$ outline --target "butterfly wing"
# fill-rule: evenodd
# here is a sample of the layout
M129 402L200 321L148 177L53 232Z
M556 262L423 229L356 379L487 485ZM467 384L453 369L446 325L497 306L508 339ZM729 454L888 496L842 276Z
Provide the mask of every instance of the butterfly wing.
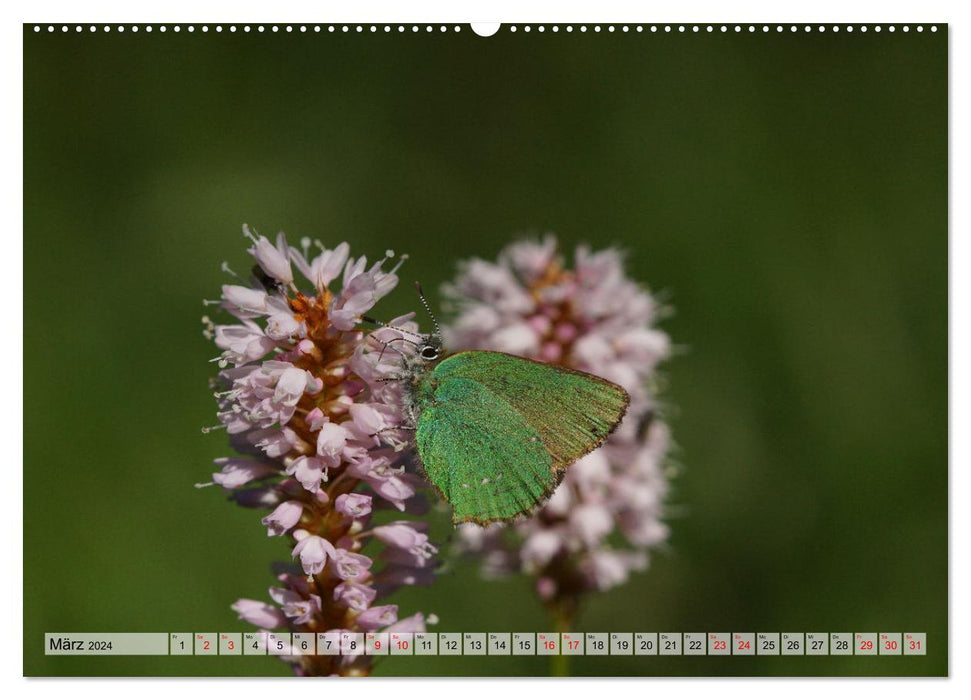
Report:
M510 519L531 509L550 495L560 480L553 467L553 460L537 433L518 411L479 382L459 377L449 377L436 381L432 399L419 409L416 443L427 477L454 507L454 522L470 521L482 524L493 521Z
M594 375L498 352L468 351L450 356L438 364L432 374L437 379L461 378L474 382L515 410L536 433L552 457L552 468L556 471L562 470L603 443L624 417L630 398L622 387Z

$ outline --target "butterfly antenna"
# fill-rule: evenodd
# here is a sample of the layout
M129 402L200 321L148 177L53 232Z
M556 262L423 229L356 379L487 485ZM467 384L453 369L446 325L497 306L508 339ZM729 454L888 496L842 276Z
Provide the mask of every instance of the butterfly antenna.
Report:
M365 322L370 323L374 325L391 329L403 334L411 336L420 340L424 339L422 335L388 323L377 320L372 317L365 315L361 315L360 319Z
M390 349L398 354L407 365L408 359L401 350L392 346L392 343L397 342L403 342L411 344L417 349L420 347L418 343L407 338L398 337L387 341L383 341L376 338L372 335L368 336L368 338L383 346L378 358L378 363L380 363L386 350Z
M433 336L441 340L442 338L441 330L439 324L428 303L423 293L420 283L416 281L415 283L415 287L420 300L426 312L430 318L435 329Z

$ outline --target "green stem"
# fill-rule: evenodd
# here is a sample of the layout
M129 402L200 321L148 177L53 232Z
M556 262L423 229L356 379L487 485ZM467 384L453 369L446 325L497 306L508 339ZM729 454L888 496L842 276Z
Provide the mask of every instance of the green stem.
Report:
M555 630L559 635L565 632L574 632L573 626L576 612L576 601L571 599L556 599L549 605ZM569 661L570 657L564 654L561 646L559 654L551 657L551 675L557 677L570 677Z

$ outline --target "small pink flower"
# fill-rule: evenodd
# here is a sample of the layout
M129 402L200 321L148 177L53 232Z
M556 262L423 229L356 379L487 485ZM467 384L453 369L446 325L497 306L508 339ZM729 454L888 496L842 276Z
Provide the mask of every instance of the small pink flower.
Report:
M391 546L424 558L430 558L438 549L431 545L427 535L419 530L422 525L407 521L399 521L376 527L373 531L376 538Z
M372 560L364 555L353 553L343 549L337 549L332 555L332 563L335 573L342 579L346 581L352 581L360 578L368 572L372 564Z
M543 362L552 363L560 360L563 354L563 348L561 344L549 341L542 344L539 354L540 358Z
M415 490L402 475L400 471L391 468L385 458L379 458L369 463L364 461L350 466L351 473L367 482L377 494L391 503L399 510L404 510L406 501L415 495Z
M241 365L261 358L271 351L275 344L273 340L265 335L257 325L251 322L247 322L242 325L217 325L214 330L216 346L225 351L223 356L226 361L237 365Z
M519 323L517 324L507 325L493 335L491 341L491 346L494 350L511 354L530 356L536 355L540 348L540 341L537 335L527 323Z
M386 605L371 608L363 612L357 617L356 622L359 627L366 631L373 631L393 624L397 622L398 605Z
M500 259L516 269L521 277L531 281L541 277L544 272L553 262L557 252L557 246L555 238L548 235L541 243L526 241L510 244L500 255Z
M635 544L645 548L657 546L668 538L669 534L668 526L651 517L643 517L635 512L622 514L620 520L620 527L626 538Z
M341 494L336 500L335 505L336 510L349 517L356 518L363 517L371 513L372 507L372 499L369 495L355 493Z
M573 509L570 515L570 524L581 540L588 546L594 546L614 528L613 518L610 511L605 507L592 503L586 503Z
M577 485L581 493L591 495L601 493L605 487L609 486L616 480L611 468L610 463L605 450L596 450L582 458L570 467L571 482Z
M321 458L302 456L292 462L286 469L286 473L291 475L308 491L315 493L319 490L322 480L325 480L326 466Z
M340 462L341 454L347 443L347 434L341 426L334 423L328 422L322 426L318 433L317 442L317 454L324 462L330 466L335 466Z
M361 272L353 274L358 268L349 262L345 269L345 285L341 295L335 298L330 308L330 319L335 328L345 331L354 327L361 315L371 309L378 300L397 284L397 277L391 273L381 273L377 265L366 273ZM358 260L358 265L366 260L362 259Z
M555 580L547 576L543 576L538 578L535 585L538 596L545 601L551 600L555 596L558 587Z
M290 248L290 255L293 262L304 276L311 281L318 292L325 290L329 285L341 272L348 258L350 247L346 242L342 242L334 250L324 250L321 254L308 262L304 254L294 248Z
M285 341L300 335L302 328L301 323L296 320L292 314L284 313L280 313L272 315L268 318L266 326L266 335L275 341Z
M221 471L213 474L213 482L227 489L235 489L246 484L273 474L279 473L277 469L267 464L244 459L226 458L215 459L215 464L222 467Z
M321 598L314 594L310 594L305 597L295 591L278 587L270 587L269 592L271 598L280 605L283 613L288 618L296 625L308 624L321 609Z
M306 415L305 419L311 431L319 431L328 420L327 416L324 413L319 407L315 407Z
M415 569L430 568L434 563L433 555L439 550L430 544L427 548L410 550L393 547L389 547L382 552L380 556L381 560L397 566L409 569Z
M238 613L239 619L259 627L271 629L286 627L286 617L279 609L264 602L244 598L237 601L230 607Z
M349 608L362 611L367 609L376 597L377 592L372 588L363 584L345 581L338 585L334 590L334 599L341 602Z
M265 313L267 305L267 295L265 291L237 285L222 285L222 295L225 307L236 315L241 313L243 317L257 316Z
M386 628L385 631L390 632L407 633L422 632L426 631L425 617L421 612L414 615L397 621ZM434 622L434 619L429 622Z
M609 589L626 582L628 578L629 564L624 557L617 553L604 550L593 552L584 563L583 568L584 572L588 577L593 587L601 591Z
M293 449L296 443L296 436L293 431L286 428L280 429L270 428L251 432L249 438L253 445L261 449L269 458L278 458L284 456Z
M527 537L520 552L525 570L531 572L538 571L548 564L563 545L563 541L560 535L554 530L537 530Z
M307 387L308 382L312 377L304 370L291 366L283 371L277 379L273 397L273 401L289 406L295 405L302 395Z
M350 426L356 439L370 442L375 440L374 436L389 425L386 416L374 406L356 403L348 409L352 420Z
M254 241L254 246L249 250L266 274L280 282L287 285L291 284L294 280L289 258L289 251L284 234L278 233L276 247L264 236L256 237L249 231L248 227L244 227L244 233Z
M332 544L326 540L316 535L310 535L301 540L294 548L292 554L295 557L299 556L304 571L309 575L314 575L321 572L328 559L335 556L335 550Z
M262 519L262 524L268 527L268 536L281 536L295 526L299 521L303 513L303 505L297 501L291 500L280 504L271 514Z

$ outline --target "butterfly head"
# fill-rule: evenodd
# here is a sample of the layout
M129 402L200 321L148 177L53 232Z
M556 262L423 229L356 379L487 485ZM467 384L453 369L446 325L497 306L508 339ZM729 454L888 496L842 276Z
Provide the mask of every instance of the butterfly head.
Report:
M420 376L432 365L436 363L445 356L440 325L432 312L419 283L415 282L415 287L422 305L432 321L434 329L432 333L424 334L378 321L369 316L362 315L360 320L397 331L401 336L386 341L378 340L383 346L382 357L385 350L392 350L400 356L402 361L402 369L408 377L414 379ZM406 354L403 347L395 347L392 343L402 343L414 349Z
M427 363L435 362L442 356L443 350L441 345L437 338L429 337L424 344L419 347L418 352L418 356L422 362Z
M415 288L422 305L430 318L434 328L434 332L430 334L426 334L422 336L422 341L417 348L417 360L420 365L428 365L437 362L444 354L441 329L423 293L420 283L415 282Z

